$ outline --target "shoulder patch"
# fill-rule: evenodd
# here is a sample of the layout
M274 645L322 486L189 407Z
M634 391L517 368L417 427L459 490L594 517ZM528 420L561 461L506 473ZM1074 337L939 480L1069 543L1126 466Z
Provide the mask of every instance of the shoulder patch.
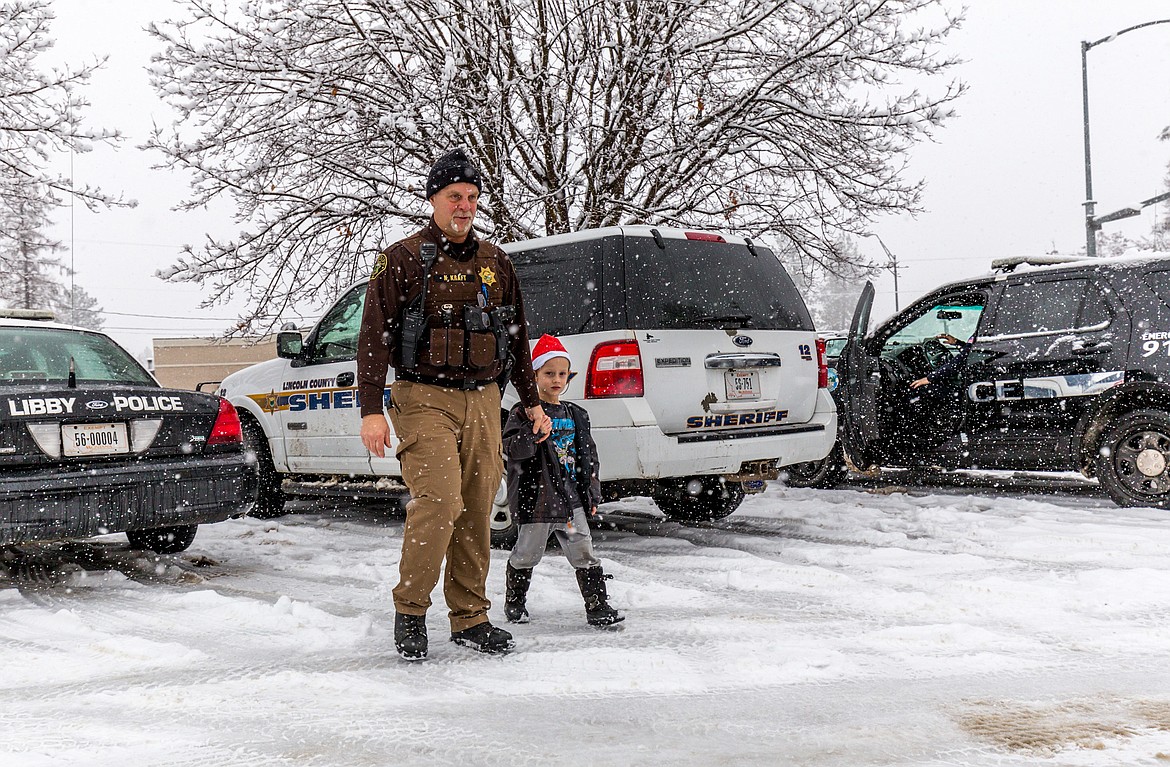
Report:
M380 253L376 260L371 273L371 279L375 279L386 272L388 265L387 257L385 253Z

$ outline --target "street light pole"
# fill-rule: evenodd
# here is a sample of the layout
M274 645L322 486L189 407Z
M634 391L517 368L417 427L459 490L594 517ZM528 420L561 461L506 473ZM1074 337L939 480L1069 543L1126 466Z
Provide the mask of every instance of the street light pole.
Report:
M1140 209L1128 208L1110 214L1099 219L1095 216L1095 202L1093 198L1091 160L1087 57L1088 51L1094 47L1113 40L1129 32L1154 25L1170 23L1170 19L1161 19L1138 24L1092 42L1081 41L1083 108L1083 130L1085 177L1085 202L1086 252L1089 257L1097 256L1096 233L1104 222L1140 214ZM1170 198L1170 192L1143 202L1142 207Z
M899 298L898 273L899 266L897 261L897 257L891 252L879 235L875 233L869 233L863 236L871 236L876 238L889 260L888 268L890 269L893 275L894 287L895 312L900 311Z
M1081 41L1083 104L1083 131L1084 153L1085 187L1085 200L1083 204L1085 209L1086 243L1086 252L1088 257L1092 258L1096 257L1096 234L1097 228L1094 221L1095 209L1092 186L1089 105L1087 65L1087 54L1092 45L1086 41Z

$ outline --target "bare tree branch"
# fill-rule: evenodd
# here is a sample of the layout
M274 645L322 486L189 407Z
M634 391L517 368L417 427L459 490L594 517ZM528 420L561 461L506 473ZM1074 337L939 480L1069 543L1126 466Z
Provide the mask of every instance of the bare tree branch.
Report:
M111 143L121 139L117 131L83 128L80 117L89 105L81 90L104 60L80 67L45 70L40 57L54 44L48 33L53 17L48 0L1 0L0 5L0 210L14 211L28 204L48 205L49 209L60 205L63 198L73 197L93 209L114 205L132 206L134 202L115 197L88 185L77 188L70 179L47 170L55 156L71 152L89 152L96 143Z
M940 54L941 42L962 22L939 0L331 0L256 0L241 7L223 0L185 0L186 16L150 28L163 47L152 61L152 84L183 116L175 125L157 128L146 146L161 153L160 166L188 170L195 180L185 207L199 207L223 196L234 200L242 232L230 241L209 240L197 251L191 248L163 277L211 285L208 303L244 294L255 330L272 325L292 300L328 300L365 269L396 228L415 226L427 216L421 189L429 165L443 150L462 145L478 163L486 181L480 225L503 241L592 227L637 223L714 228L774 241L793 256L832 269L865 265L863 256L841 244L883 213L917 209L922 184L906 174L905 153L947 119L964 85L939 79L957 62Z

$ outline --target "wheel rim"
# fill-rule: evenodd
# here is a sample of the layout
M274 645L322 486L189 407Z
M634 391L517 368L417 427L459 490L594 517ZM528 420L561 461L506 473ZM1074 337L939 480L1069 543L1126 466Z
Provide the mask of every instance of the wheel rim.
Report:
M1161 496L1170 492L1170 476L1166 471L1170 463L1170 436L1158 430L1139 430L1119 442L1115 450L1114 459L1118 478L1127 490L1142 496Z

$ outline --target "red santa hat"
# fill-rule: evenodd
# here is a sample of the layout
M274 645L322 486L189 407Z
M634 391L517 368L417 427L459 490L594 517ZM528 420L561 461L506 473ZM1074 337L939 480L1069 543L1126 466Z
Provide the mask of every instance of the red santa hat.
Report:
M544 334L537 341L532 351L532 365L534 370L538 370L550 360L560 356L571 362L571 358L563 345L558 338L548 334Z

